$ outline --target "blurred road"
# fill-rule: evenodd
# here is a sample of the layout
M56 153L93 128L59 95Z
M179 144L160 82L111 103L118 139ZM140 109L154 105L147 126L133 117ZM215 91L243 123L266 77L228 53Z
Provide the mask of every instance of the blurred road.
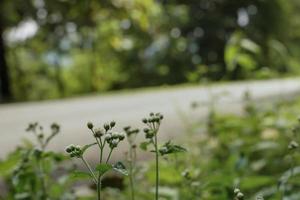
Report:
M52 122L56 122L62 125L62 133L54 139L51 148L59 150L63 150L65 146L71 143L78 144L90 143L93 139L86 127L86 121L93 121L97 126L114 119L117 123L117 127L122 127L126 125L130 125L142 127L141 118L145 116L150 112L161 112L165 117L162 128L162 135L166 138L171 138L182 133L185 128L183 116L187 116L194 121L205 115L208 109L208 104L213 96L217 98L216 104L218 109L222 111L238 112L242 106L242 101L245 91L250 91L254 99L269 98L277 99L300 93L300 79L286 79L282 80L254 81L219 84L208 86L174 87L164 89L118 94L112 94L101 96L91 96L52 101L0 105L0 158L12 150L20 143L22 138L31 138L30 134L24 131L27 126L28 122L38 121L46 127ZM198 109L191 109L191 103L195 101L199 102L203 106ZM92 153L90 159L94 158Z

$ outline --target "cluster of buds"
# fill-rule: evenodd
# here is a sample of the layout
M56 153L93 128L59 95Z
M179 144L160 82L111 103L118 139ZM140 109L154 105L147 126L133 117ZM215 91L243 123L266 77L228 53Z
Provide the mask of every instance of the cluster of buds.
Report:
M103 136L104 141L108 143L111 149L116 148L120 141L124 140L125 136L125 134L123 133L115 132L111 130L115 127L116 123L115 121L111 121L110 123L105 123L103 126L103 128L95 128L94 130L94 125L90 122L88 122L87 127L93 132L94 136L96 139L100 139L100 141L102 141L101 139Z
M149 127L144 129L146 139L152 139L155 135L157 132L162 119L163 119L163 115L162 115L159 113L153 114L155 113L150 113L150 114L149 118L145 118L141 121Z
M244 198L244 194L239 190L241 189L235 188L234 190L235 200L243 200Z
M124 140L125 136L125 134L121 132L107 132L104 136L105 141L109 144L109 146L111 149L116 148L120 141Z
M160 124L161 120L163 119L163 115L162 115L159 113L153 114L155 113L150 113L149 116L150 114L149 118L145 118L141 121L143 121L143 123L148 124Z
M72 144L70 145L66 148L66 152L71 156L69 157L75 157L80 158L82 155L82 148L78 145L76 145L76 146Z

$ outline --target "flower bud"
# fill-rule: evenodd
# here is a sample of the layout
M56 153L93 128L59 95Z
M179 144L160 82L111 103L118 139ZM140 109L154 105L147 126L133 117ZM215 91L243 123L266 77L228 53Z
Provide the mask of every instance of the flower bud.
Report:
M127 126L122 129L126 132L127 132L132 128L129 126Z
M92 122L88 122L87 125L87 126L89 129L93 129L94 126Z
M244 198L244 194L240 192L239 193L238 192L236 196L238 200L243 200Z
M142 122L146 124L148 121L145 117L143 120L142 118Z
M104 126L103 126L106 131L108 131L110 129L110 125L108 124L104 124Z
M68 147L64 150L68 153L71 153L72 151L70 147Z
M112 139L117 139L119 137L119 133L117 132L113 132L111 135Z
M113 122L110 122L110 127L113 128L115 126L116 122L115 121L111 121Z
M143 132L144 131L146 133L148 133L150 130L148 128L144 128Z
M121 132L120 134L119 132L118 139L121 141L125 139L125 134Z
M96 128L98 129L95 129L94 133L95 131L95 137L99 137L98 138L102 137L104 133L103 132L100 128Z
M234 194L237 195L240 191L240 189L236 188L234 190Z
M112 138L111 134L105 134L104 138L108 143Z
M51 125L51 128L54 134L57 134L59 132L60 128L60 126L58 124L54 123Z

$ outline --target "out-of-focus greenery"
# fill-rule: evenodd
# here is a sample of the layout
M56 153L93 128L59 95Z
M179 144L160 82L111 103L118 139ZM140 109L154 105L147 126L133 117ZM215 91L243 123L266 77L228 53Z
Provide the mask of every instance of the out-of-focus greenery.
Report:
M276 77L283 74L295 74L299 69L299 58L300 50L299 45L300 31L299 16L300 4L298 0L246 0L242 1L222 0L192 0L188 1L176 0L166 1L144 0L106 0L102 1L92 0L73 0L69 1L61 0L2 0L0 4L1 18L6 44L5 58L7 59L14 100L26 100L54 98L93 92L145 86L214 80L231 80L249 78L263 78ZM25 33L36 29L31 35Z
M243 115L223 114L209 114L206 123L194 123L188 125L189 129L179 138L180 144L188 147L186 154L175 153L169 156L160 156L160 172L159 195L168 200L195 200L199 199L216 200L225 200L234 199L233 189L239 188L245 196L245 199L259 199L258 196L262 196L266 199L299 199L299 175L300 171L299 162L299 145L300 123L298 118L300 105L300 99L286 102L279 102L262 106L253 104L252 100L247 96ZM31 176L35 171L36 158L34 154L20 154L24 152L30 152L34 151L33 147L28 145L9 155L7 159L0 161L0 177L5 178L8 188L7 194L0 188L0 199L17 199L10 195L20 194L20 200L23 194L35 195L30 189L39 188L41 180L46 180L48 185L47 193L50 199L79 199L84 200L95 199L95 192L84 180L80 185L74 184L74 179L86 180L87 176L84 172L78 173L63 173L62 180L56 179L59 185L52 181L60 172L52 169L59 169L63 156L52 152L45 152L45 156L41 157L43 162L50 163L49 168L43 176ZM155 181L155 162L150 160L137 163L135 170L135 179L136 199L153 200ZM117 199L121 200L130 199L129 178L124 178L123 184L115 184L119 187L103 187L103 196L107 200ZM68 190L72 191L68 197L60 196L61 192ZM37 184L32 186L31 181ZM23 181L21 185L17 180ZM111 181L110 185L116 182Z

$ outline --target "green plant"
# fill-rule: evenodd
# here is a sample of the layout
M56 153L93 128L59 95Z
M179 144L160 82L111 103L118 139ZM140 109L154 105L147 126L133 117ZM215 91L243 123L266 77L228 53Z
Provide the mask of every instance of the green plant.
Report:
M4 196L7 199L29 200L33 199L40 200L46 200L50 199L61 200L67 200L74 199L74 195L70 189L70 178L67 173L70 169L60 166L60 164L67 159L61 154L52 152L47 150L49 144L60 131L60 126L54 123L50 126L50 134L46 135L43 127L37 123L30 123L26 131L31 132L35 136L36 142L35 144L27 140L13 152L8 157L6 160L0 162L1 171L0 176L4 177L6 181L5 183L9 189L8 194ZM66 171L59 177L55 177L51 175L60 169ZM63 190L60 188L66 188Z
M96 186L97 190L97 199L100 200L101 198L102 177L110 170L114 170L124 175L128 175L127 171L125 167L121 162L117 162L117 163L113 165L109 164L110 159L113 151L117 148L119 143L125 138L125 134L116 132L112 130L115 126L116 123L113 121L103 125L103 129L99 128L94 129L94 125L91 122L87 123L87 128L91 131L94 138L96 142L94 143L88 144L82 147L78 145L70 145L66 148L66 152L73 158L77 158L81 159L83 163L87 168L89 172L89 175ZM86 150L95 145L99 146L98 147L100 152L98 165L93 169L88 162L84 157ZM104 151L107 145L109 152L105 160ZM85 172L76 172L82 174Z
M184 152L187 150L182 147L177 145L173 145L170 141L166 143L160 148L159 149L158 140L158 134L161 123L163 119L163 115L159 113L153 114L155 113L150 113L148 118L145 118L141 121L148 126L144 128L145 136L148 141L141 143L141 148L145 150L146 150L148 145L152 145L154 149L155 150L151 150L151 152L155 153L155 199L158 200L159 196L159 156L161 155L165 155L173 153Z
M135 200L135 187L134 189L135 181L135 172L136 154L136 148L137 146L135 142L137 134L139 133L139 129L132 129L130 128L132 127L128 126L124 128L125 134L126 132L127 139L129 146L128 160L129 166L129 178L131 195L131 199L134 200Z

